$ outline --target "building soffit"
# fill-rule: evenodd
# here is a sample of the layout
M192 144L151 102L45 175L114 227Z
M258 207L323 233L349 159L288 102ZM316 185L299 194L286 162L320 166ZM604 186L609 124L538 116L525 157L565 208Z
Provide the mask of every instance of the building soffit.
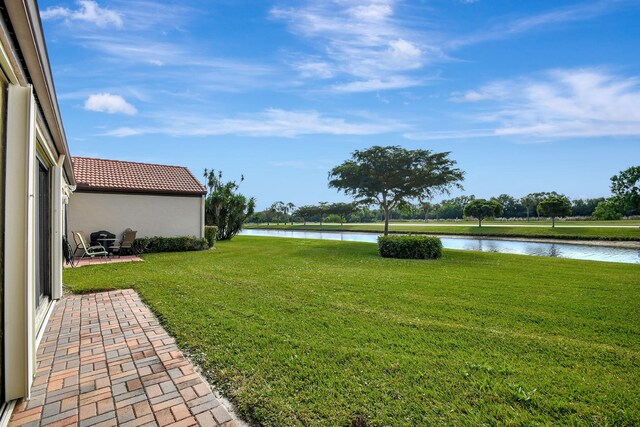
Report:
M19 54L26 68L26 79L33 85L39 108L44 119L40 124L44 125L42 131L50 135L57 152L66 155L64 161L64 171L70 185L75 185L75 179L67 142L56 95L40 18L35 0L19 0L4 3L18 44Z

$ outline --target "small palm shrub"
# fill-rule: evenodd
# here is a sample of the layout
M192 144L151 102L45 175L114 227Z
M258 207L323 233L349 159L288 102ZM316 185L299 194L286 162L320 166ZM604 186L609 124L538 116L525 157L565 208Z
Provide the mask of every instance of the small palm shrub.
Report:
M205 237L208 243L209 247L210 248L215 247L216 235L218 231L218 227L216 226L205 226Z

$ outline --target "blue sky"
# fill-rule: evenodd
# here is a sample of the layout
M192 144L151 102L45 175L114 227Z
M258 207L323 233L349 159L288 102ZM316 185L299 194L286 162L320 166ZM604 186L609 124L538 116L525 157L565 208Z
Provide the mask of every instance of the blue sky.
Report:
M149 0L77 1L39 0L59 100L72 155L188 166L199 178L204 168L222 169L226 178L237 179L244 173L243 193L257 197L260 209L277 200L304 204L345 199L327 186L327 171L348 158L353 150L377 144L448 151L467 174L464 193L486 198L503 192L518 196L537 191L559 191L573 198L608 196L610 176L640 162L640 0L583 1L443 0L349 0L305 1L229 0L155 1Z

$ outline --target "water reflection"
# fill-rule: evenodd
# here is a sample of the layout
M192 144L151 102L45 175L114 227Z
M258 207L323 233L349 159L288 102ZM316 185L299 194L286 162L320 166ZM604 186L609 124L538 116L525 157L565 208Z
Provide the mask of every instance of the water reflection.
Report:
M515 254L601 261L640 264L640 250L623 248L554 243L525 242L510 240L501 240L467 237L462 238L454 237L446 237L441 239L445 248L488 252L494 252ZM252 230L242 230L241 235L299 238L367 242L376 243L378 235L371 233L356 233L274 230Z

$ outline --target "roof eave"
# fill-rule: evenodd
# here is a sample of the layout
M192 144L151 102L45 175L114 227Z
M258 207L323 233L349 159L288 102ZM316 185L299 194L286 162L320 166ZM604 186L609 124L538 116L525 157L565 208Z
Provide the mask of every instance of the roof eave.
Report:
M141 189L131 188L107 187L103 187L89 186L79 183L76 188L76 192L108 193L128 194L147 195L162 195L185 196L205 196L207 191L187 191L163 190Z
M40 17L36 0L15 1L3 2L10 18L23 59L29 73L32 85L46 121L54 144L60 154L65 154L64 165L64 170L70 185L76 185L71 158L59 108L56 94Z

